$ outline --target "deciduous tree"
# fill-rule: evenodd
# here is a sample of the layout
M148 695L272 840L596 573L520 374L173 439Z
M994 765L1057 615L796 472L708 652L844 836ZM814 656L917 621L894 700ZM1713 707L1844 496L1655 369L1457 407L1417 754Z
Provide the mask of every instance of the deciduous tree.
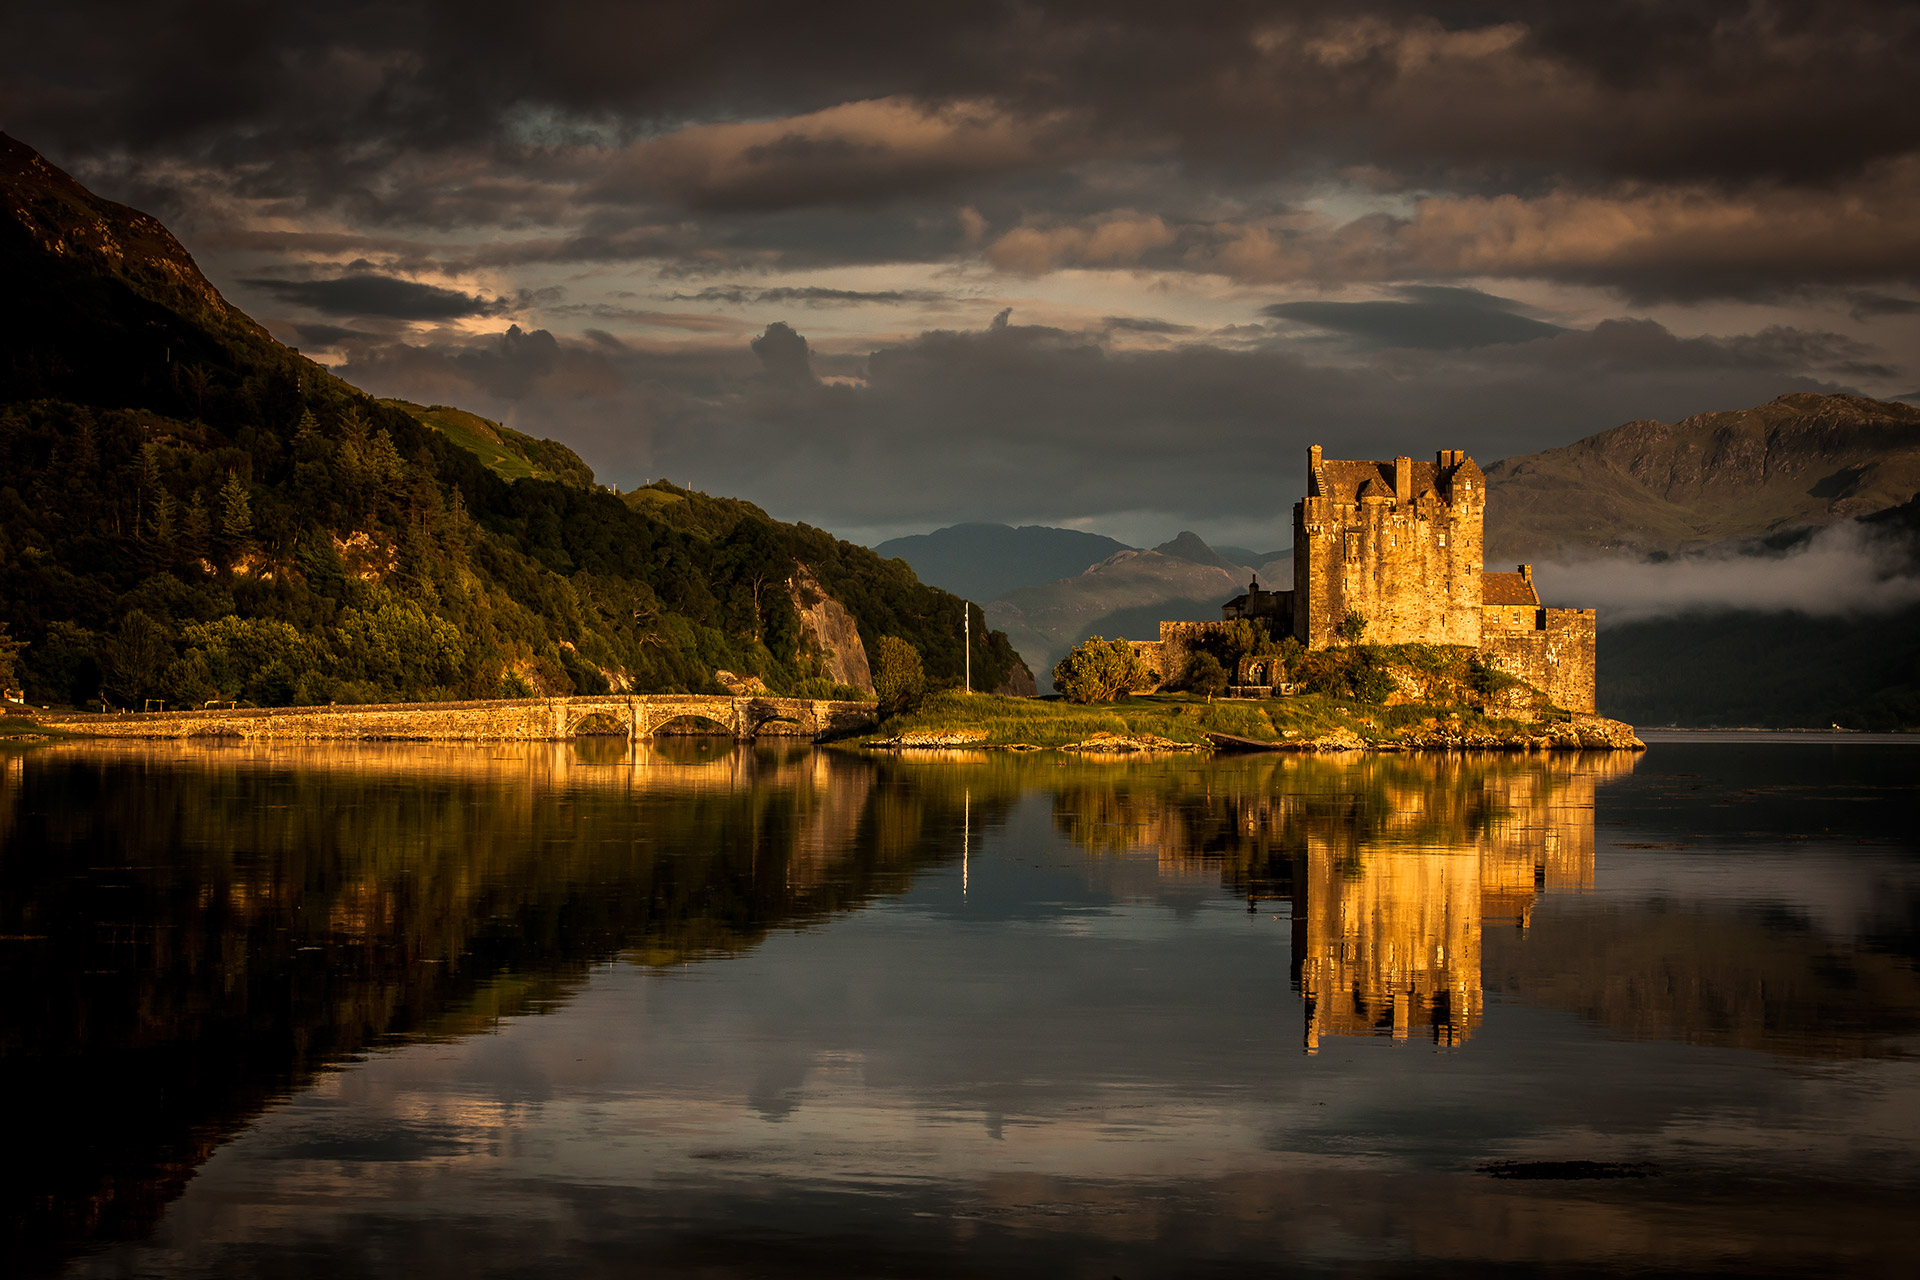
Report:
M920 653L914 646L896 636L882 636L877 647L877 664L874 676L875 687L882 713L890 715L913 709L925 694L925 677Z
M1054 669L1054 688L1070 702L1083 703L1123 700L1135 689L1144 686L1151 677L1148 669L1131 643L1123 639L1108 640L1093 635L1073 649Z

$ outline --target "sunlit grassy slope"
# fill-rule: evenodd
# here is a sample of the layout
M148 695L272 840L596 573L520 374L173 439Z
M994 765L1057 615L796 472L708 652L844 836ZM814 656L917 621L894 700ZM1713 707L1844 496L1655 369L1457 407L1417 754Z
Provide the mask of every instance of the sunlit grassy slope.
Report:
M981 745L1058 747L1081 742L1099 732L1131 736L1151 735L1185 743L1205 743L1209 732L1268 742L1310 739L1346 731L1366 742L1389 741L1404 729L1444 722L1466 732L1505 734L1522 729L1513 721L1491 719L1468 707L1413 704L1386 706L1317 694L1267 699L1213 699L1187 694L1137 695L1121 702L1078 705L1066 702L946 691L930 696L916 710L890 718L860 742L916 731L985 730Z
M551 480L581 488L591 488L594 473L573 451L555 441L534 438L470 412L447 405L422 406L402 400L390 399L381 402L403 411L478 457L491 471L507 480L530 478Z

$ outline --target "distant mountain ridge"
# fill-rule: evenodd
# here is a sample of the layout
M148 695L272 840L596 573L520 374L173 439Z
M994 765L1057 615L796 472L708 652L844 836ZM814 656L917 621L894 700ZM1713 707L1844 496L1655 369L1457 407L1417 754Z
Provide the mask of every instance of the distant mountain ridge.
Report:
M954 525L928 533L891 539L873 548L881 556L906 560L921 580L976 602L989 601L1010 591L1073 576L1116 553L1134 549L1110 537L1066 528L974 522Z
M1696 414L1672 425L1652 420L1633 421L1560 448L1504 459L1488 466L1487 561L1538 559L1555 550L1674 551L1733 538L1763 536L1794 527L1817 526L1898 506L1920 490L1920 406L1842 394L1795 393L1756 408Z
M1153 550L1123 550L1069 578L1013 590L984 607L988 621L1008 635L1043 689L1049 686L1051 669L1075 644L1091 634L1134 639L1156 639L1161 619L1219 619L1221 605L1244 591L1256 573L1270 582L1291 581L1291 561L1282 558L1257 567L1232 563L1192 532L1184 532Z

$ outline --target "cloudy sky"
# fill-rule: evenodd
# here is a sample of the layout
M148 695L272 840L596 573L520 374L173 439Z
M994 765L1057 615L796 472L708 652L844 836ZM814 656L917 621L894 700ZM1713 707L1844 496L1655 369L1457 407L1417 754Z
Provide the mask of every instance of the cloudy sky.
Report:
M1484 461L1567 442L1623 421L1753 405L1790 390L1845 389L1887 398L1920 389L1920 7L1888 0L1186 3L614 3L156 3L11 6L0 26L0 124L98 190L167 219L226 294L283 338L375 393L467 407L568 443L623 489L661 475L867 541L970 519L1070 525L1148 543L1189 527L1216 541L1281 547L1308 442L1360 457L1465 446Z

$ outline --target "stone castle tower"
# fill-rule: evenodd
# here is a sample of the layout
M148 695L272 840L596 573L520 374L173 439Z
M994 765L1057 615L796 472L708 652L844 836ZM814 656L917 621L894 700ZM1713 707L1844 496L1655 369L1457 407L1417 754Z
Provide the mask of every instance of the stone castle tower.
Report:
M1390 462L1330 460L1317 444L1309 450L1307 493L1293 509L1293 633L1311 649L1340 643L1338 630L1351 611L1366 621L1365 641L1382 645L1420 642L1478 647L1481 637L1485 476L1463 450L1440 450L1432 463L1399 457Z

